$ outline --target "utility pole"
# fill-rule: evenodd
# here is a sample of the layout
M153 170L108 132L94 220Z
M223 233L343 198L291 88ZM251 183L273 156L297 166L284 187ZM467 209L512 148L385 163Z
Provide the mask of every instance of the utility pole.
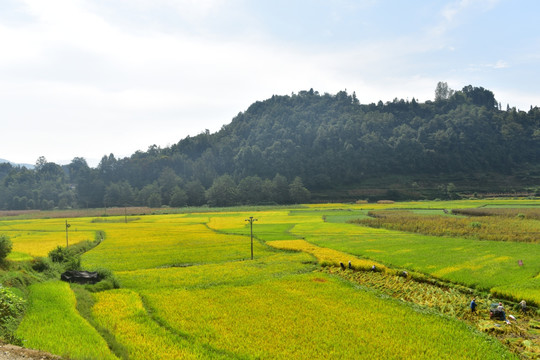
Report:
M66 232L66 249L68 246L68 228L72 225L68 224L67 218L65 222Z
M251 260L253 260L253 222L259 220L252 217L254 216L250 216L249 219L244 220L247 221L250 223L251 241Z

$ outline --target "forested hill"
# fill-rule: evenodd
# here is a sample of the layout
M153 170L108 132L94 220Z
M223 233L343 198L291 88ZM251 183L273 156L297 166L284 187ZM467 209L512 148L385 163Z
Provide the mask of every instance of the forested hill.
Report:
M246 112L238 114L231 123L214 135L204 134L183 140L163 153L169 155L182 154L193 161L200 161L199 166L210 172L233 174L237 178L253 175L272 178L277 172L289 178L300 176L309 188L318 188L358 182L368 175L429 173L433 174L475 171L510 172L515 165L538 162L540 151L540 109L534 108L527 113L512 109L500 111L491 91L469 86L447 98L433 102L419 103L415 101L395 100L389 103L361 105L355 94L349 95L343 91L333 96L328 94L321 95L313 91L303 91L291 96L274 96L270 99L253 104Z
M535 107L526 112L507 107L503 111L491 91L478 87L468 86L459 91L452 91L443 83L438 84L435 101L420 103L413 99L374 104L361 104L361 99L344 91L331 95L309 90L286 96L276 96L253 104L216 133L205 132L193 137L188 137L167 148L152 146L145 152L137 152L128 158L116 159L113 154L104 157L96 169L89 168L84 159L76 158L64 168L41 159L34 170L12 167L8 164L0 164L1 189L0 208L30 208L48 206L180 205L199 205L207 202L212 205L230 205L238 203L275 202L280 203L306 199L307 190L319 193L342 187L352 188L366 179L419 175L444 177L454 174L511 174L518 169L538 169L540 154L540 109ZM296 187L302 191L299 198L284 193Z

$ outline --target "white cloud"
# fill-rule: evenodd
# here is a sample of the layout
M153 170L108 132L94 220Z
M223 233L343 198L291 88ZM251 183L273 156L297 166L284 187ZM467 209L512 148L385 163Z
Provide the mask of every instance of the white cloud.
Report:
M97 157L110 152L125 155L154 143L164 145L175 142L189 134L193 135L207 128L215 131L254 101L266 98L275 93L288 93L300 84L309 85L315 73L320 85L324 88L324 65L306 54L243 40L218 41L210 38L190 37L157 32L142 33L127 33L94 14L87 12L83 2L59 1L43 2L30 0L25 3L37 21L24 29L10 30L13 37L12 43L3 43L14 56L6 68L0 69L6 80L0 86L3 117L11 119L8 131L12 133L24 133L26 141L11 144L10 148L17 154L31 160L43 154L52 161L78 156ZM15 45L22 40L29 40L29 47L21 52ZM13 157L12 161L24 161Z
M488 11L500 1L498 0L458 0L452 2L448 4L442 9L441 14L445 20L449 23L456 21L459 16L462 16L464 12L469 11Z
M4 142L0 157L22 162L32 162L43 154L51 161L68 160L76 156L98 158L111 152L118 156L126 156L139 149L144 150L151 144L166 145L208 129L215 131L255 101L265 99L274 94L286 94L312 88L320 92L355 91L362 102L390 101L395 98L430 100L437 81L468 85L470 80L459 81L465 71L457 72L431 55L436 54L458 53L445 38L446 30L457 24L464 13L482 11L494 1L459 1L451 3L439 13L439 32L403 33L393 38L375 41L360 34L346 47L321 46L316 49L266 34L250 16L241 1L205 0L119 0L96 3L82 0L24 0L24 8L34 20L22 25L0 24L0 46L3 50L0 63L0 118L10 120L9 133L24 134L25 141L13 141L17 136ZM476 60L475 70L510 69L509 61L500 59L489 63ZM245 28L237 32L213 22L216 17L230 21L245 17ZM169 12L169 26L163 27L157 14ZM9 146L13 157L3 153ZM366 1L365 6L372 6L374 1ZM129 15L126 8L137 14Z
M510 66L506 61L502 60L499 60L493 63L470 64L469 63L467 70L470 72L488 71L493 70L500 70L509 68Z
M498 60L496 63L491 65L494 69L499 69L508 68L509 66L507 62L502 60Z
M456 0L445 5L440 12L441 18L437 25L432 28L431 32L433 36L442 36L452 29L460 25L469 14L473 15L478 12L486 12L493 8L500 0Z

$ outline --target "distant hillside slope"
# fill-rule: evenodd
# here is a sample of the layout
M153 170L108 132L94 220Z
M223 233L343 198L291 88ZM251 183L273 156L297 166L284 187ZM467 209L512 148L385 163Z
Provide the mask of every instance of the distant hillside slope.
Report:
M23 167L23 166L29 169L33 168L34 167L33 165L21 163L22 164L15 163L8 160L2 159L0 157L0 164L4 163L8 163L14 166L18 166Z
M356 95L342 91L334 95L309 90L256 102L216 133L204 132L196 136L183 139L173 146L163 148L152 146L127 158L118 159L112 154L103 157L96 169L90 169L83 158L74 158L70 164L62 167L45 161L33 170L15 168L7 164L0 164L0 208L43 208L72 206L89 207L139 205L153 206L168 205L231 205L241 203L282 203L304 201L309 198L307 190L316 195L315 199L340 200L355 198L391 198L398 199L448 197L477 192L540 192L540 109L535 107L526 112L510 108L503 110L492 92L480 87L465 86L462 90L439 94L436 101L397 100L363 105Z
M204 134L183 140L170 148L161 150L161 154L169 157L182 156L181 166L188 163L213 174L229 173L239 178L255 175L270 178L279 173L288 177L300 176L310 188L325 188L332 185L356 183L367 176L397 174L445 174L457 172L493 171L500 173L511 173L512 169L527 163L538 164L540 152L540 110L536 107L525 113L512 109L500 111L491 91L468 86L445 99L434 102L419 103L415 101L395 100L389 103L361 105L356 96L341 92L335 95L321 95L311 90L288 96L274 96L270 99L255 103L215 134ZM137 156L130 160L136 162L141 158ZM155 156L148 152L144 158ZM179 172L186 167L176 167ZM187 176L198 176L193 172Z

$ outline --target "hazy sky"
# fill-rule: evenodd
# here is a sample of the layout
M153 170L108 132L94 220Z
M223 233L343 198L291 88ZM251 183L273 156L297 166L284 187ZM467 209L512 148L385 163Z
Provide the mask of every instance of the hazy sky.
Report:
M407 0L102 0L0 0L0 157L15 162L33 164L40 155L55 163L68 163L75 157L84 157L92 167L104 156L112 153L119 159L154 144L164 147L208 129L215 132L255 101L309 89L333 94L341 90L355 91L361 103L386 102L395 98L432 100L437 81L446 81L451 88L458 89L470 84L492 90L505 109L507 104L525 110L540 103L540 0L524 0Z

